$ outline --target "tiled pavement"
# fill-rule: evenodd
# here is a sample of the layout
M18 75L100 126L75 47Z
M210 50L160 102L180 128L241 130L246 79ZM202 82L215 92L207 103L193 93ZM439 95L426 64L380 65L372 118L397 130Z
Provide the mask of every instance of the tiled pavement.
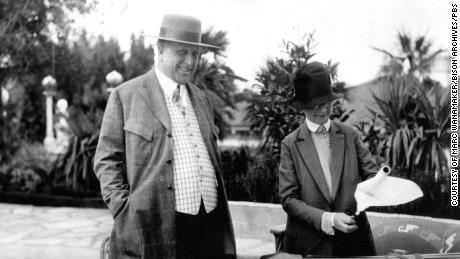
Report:
M107 209L71 208L67 207L41 207L0 203L0 259L52 259L56 258L75 259L79 258L90 259L100 257L100 247L103 240L110 232L113 221ZM258 258L264 254L274 253L275 249L273 241L243 238L237 238L237 251L241 258Z

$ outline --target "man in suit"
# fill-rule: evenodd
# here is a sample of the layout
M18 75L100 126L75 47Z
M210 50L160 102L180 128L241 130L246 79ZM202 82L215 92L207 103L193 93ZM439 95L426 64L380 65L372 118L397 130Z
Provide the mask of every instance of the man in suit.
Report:
M158 40L158 61L154 68L147 73L123 84L113 90L110 95L104 116L95 157L95 173L100 181L102 196L114 218L114 226L111 234L109 252L109 258L236 258L235 240L225 191L221 173L220 157L217 145L218 129L214 124L213 108L207 96L194 85L190 81L195 71L201 48L214 48L201 42L201 22L196 18L180 15L166 15L163 19Z
M351 127L329 119L334 101L342 96L332 92L330 74L326 66L318 62L312 62L301 67L293 79L295 96L291 101L293 106L303 111L307 120L297 129L284 139L281 146L281 159L279 169L279 192L282 205L288 216L285 233L284 246L286 252L304 256L309 255L341 256L358 255L375 255L375 250L369 225L365 213L352 217L356 210L356 202L354 194L358 183L371 177L378 171L378 167L367 148L362 143L358 135Z

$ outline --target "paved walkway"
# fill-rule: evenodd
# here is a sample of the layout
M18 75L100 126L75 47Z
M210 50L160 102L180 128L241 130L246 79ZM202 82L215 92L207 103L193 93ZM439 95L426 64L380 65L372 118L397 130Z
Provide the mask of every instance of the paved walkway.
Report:
M28 205L20 205L0 203L0 259L77 259L82 258L87 259L100 258L100 246L105 237L109 236L113 221L107 209L70 208L66 207L40 207ZM237 238L237 251L241 258L258 258L264 254L275 253L274 241L242 238Z

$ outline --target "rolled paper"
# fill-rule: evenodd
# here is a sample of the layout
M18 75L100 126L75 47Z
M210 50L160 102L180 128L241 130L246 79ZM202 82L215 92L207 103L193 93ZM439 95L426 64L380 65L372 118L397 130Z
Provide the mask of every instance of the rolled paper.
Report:
M354 195L357 202L357 208L356 215L367 208L373 206L392 206L407 203L423 196L423 192L417 184L410 180L389 176L391 169L387 166L383 166L374 177L358 184Z

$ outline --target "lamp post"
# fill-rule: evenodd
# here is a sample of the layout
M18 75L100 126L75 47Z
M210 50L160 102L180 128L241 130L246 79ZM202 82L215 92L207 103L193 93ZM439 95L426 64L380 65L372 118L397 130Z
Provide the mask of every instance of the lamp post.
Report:
M115 87L123 82L123 77L120 73L115 70L112 71L106 75L106 79L107 83L111 86L106 90L110 93L113 89Z
M47 75L41 82L44 89L43 94L46 98L46 136L44 140L45 149L50 151L54 145L55 140L54 136L53 125L53 98L56 94L56 81L51 75Z

